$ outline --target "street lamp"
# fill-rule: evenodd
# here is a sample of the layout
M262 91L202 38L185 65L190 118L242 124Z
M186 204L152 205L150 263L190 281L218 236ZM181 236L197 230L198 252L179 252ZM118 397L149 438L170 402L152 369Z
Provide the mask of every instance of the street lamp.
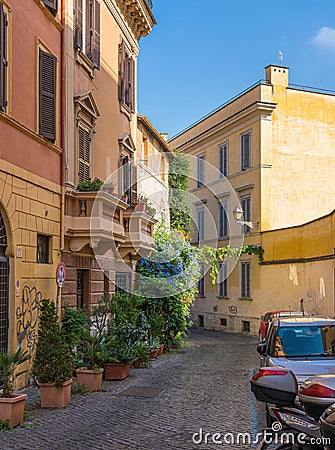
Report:
M243 219L244 212L240 205L237 205L233 211L233 216L234 218L239 224L248 226L250 228L258 228L259 226L259 222L253 222L245 221L241 220Z

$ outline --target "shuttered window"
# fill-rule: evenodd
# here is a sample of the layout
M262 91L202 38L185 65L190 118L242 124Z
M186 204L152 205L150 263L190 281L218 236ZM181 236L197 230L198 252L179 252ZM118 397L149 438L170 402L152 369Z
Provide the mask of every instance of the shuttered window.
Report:
M196 210L196 219L197 237L196 235L197 242L204 240L204 208L202 208Z
M40 49L39 52L39 134L49 140L54 142L56 138L56 57Z
M224 177L228 176L228 143L225 143L219 146L219 165L220 177Z
M204 154L197 156L197 187L202 187L204 186L205 178L205 154Z
M246 196L246 197L241 198L241 207L244 213L243 216L243 221L247 222L251 222L251 198L250 196ZM250 227L246 225L242 225L242 230L244 234L250 234Z
M251 167L251 133L250 131L241 135L241 169L244 170Z
M220 263L219 266L218 285L219 291L218 293L219 297L224 298L228 298L228 267L227 263Z
M54 16L57 14L58 4L58 0L42 0L45 5L51 12Z
M84 52L96 68L100 69L100 0L75 0L74 5L74 46Z
M124 41L121 42L120 49L120 79L119 100L123 103L134 113L135 107L135 60L127 49Z
M90 132L79 125L79 131L78 129L79 137L79 182L88 181L90 178L90 165L91 157L90 153L91 143Z
M5 11L2 3L0 3L0 109L2 112L6 112L7 102L7 68L8 64L7 59L7 27L8 29L7 15Z
M227 210L228 206L227 203L222 204L221 202L219 205L219 215L218 219L219 225L219 230L218 237L220 238L227 237L228 235L228 221Z
M203 264L201 264L200 269L200 276L201 276L198 282L198 292L201 297L205 296L205 268Z
M244 299L250 299L251 297L251 266L250 262L241 262L241 298Z

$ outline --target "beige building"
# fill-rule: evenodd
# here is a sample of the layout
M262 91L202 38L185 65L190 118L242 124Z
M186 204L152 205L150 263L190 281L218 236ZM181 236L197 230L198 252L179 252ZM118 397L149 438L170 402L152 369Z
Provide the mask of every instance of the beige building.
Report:
M143 211L132 214L132 206L137 197L136 145L137 141L137 60L140 38L149 34L155 23L150 1L145 0L65 0L65 24L64 41L65 45L64 76L67 81L65 88L65 209L65 242L63 252L63 260L67 267L67 279L62 292L63 303L87 307L92 304L105 292L113 292L116 287L128 289L131 283L131 272L135 266L142 243L144 247L148 246L155 220ZM81 192L80 185L96 178L109 182L109 186L100 196L95 192Z
M137 150L136 155L138 196L146 198L156 211L155 218L159 221L163 220L169 226L169 188L168 183L169 163L169 159L173 157L173 152L166 140L167 136L160 134L145 116L137 115Z
M265 248L265 265L259 265L256 256L242 255L239 261L229 261L227 267L223 266L222 273L229 276L218 285L211 287L208 273L200 284L202 298L197 299L194 312L201 325L210 328L257 333L261 314L268 310L300 307L300 299L312 290L312 280L307 277L305 286L300 284L301 290L278 289L279 264L268 264L273 257L268 239L264 240L264 232L295 227L330 213L334 209L335 193L333 186L335 135L335 97L329 93L288 84L289 68L271 65L266 68L266 81L257 83L175 137L169 142L171 146L193 157L194 175L188 190L199 200L193 202L198 231L194 241L200 243L237 246L243 236L245 244L259 244ZM239 205L243 208L245 221L254 227L239 226L233 218L233 210ZM333 315L333 300L323 302L322 312ZM318 255L314 248L311 254Z

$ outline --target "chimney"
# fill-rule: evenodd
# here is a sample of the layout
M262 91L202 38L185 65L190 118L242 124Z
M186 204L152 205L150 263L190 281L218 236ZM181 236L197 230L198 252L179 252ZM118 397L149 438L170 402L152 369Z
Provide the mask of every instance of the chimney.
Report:
M266 82L273 85L283 86L287 87L288 85L288 80L289 68L284 66L270 65L269 65L265 67L266 75Z

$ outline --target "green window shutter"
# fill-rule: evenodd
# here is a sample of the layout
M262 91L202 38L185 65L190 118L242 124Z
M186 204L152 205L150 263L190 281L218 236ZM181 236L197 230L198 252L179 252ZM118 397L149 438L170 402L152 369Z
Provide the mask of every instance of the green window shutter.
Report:
M45 5L51 12L54 16L57 14L58 6L58 0L42 0Z
M90 144L91 140L89 131L79 126L78 134L79 132L79 182L88 181L90 178L90 159L91 161L90 152Z
M3 4L0 2L0 110L6 113L7 99L7 68L8 64L7 59L7 27L8 29L7 15L4 10Z
M40 49L39 52L39 134L49 140L53 142L56 140L56 57Z
M75 48L77 48L81 50L83 50L83 0L75 0L74 3L74 44Z

